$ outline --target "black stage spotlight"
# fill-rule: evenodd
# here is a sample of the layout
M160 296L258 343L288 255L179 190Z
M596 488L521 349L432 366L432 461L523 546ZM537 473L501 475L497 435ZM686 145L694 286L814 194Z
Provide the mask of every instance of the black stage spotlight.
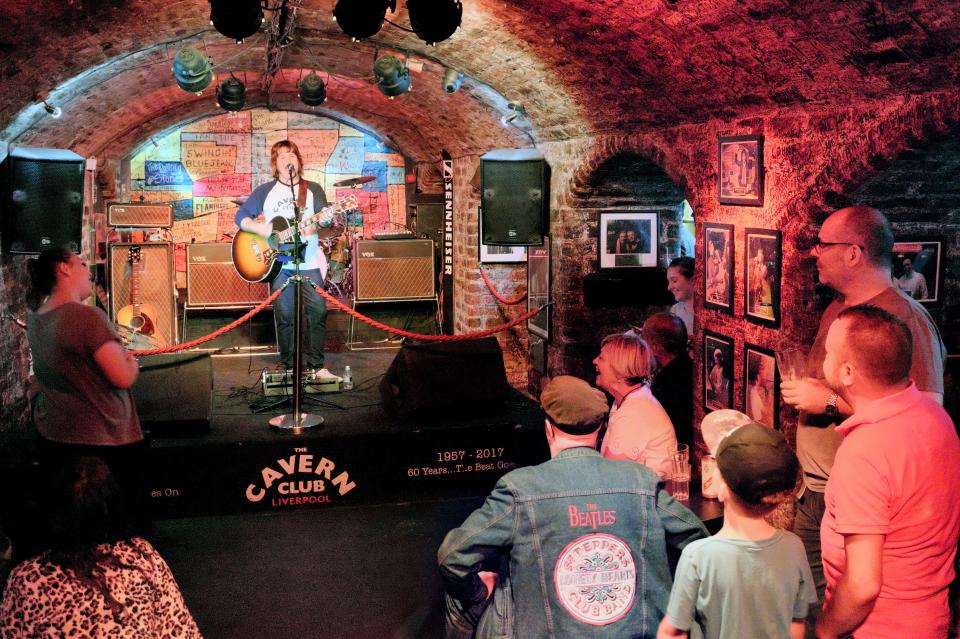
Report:
M302 78L298 83L299 95L302 102L311 107L318 106L326 100L326 88L322 80L316 73L312 72Z
M396 8L396 0L338 0L333 12L334 18L341 30L355 41L371 37L380 31L388 8L393 12Z
M223 81L217 89L217 99L219 106L228 111L233 112L239 111L243 108L245 101L245 84L231 74L228 78Z
M449 38L461 24L462 12L462 4L457 0L407 0L407 5L411 27L418 37L431 45Z
M211 7L210 19L211 23L219 33L235 40L238 44L258 31L264 19L262 8L259 0L209 0Z

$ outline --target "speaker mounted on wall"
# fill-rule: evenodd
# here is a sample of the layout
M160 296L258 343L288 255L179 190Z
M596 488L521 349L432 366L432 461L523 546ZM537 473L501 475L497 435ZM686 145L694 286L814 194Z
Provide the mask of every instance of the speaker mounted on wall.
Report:
M172 228L174 218L173 205L169 203L124 203L114 202L107 205L107 224L112 227L131 228Z
M530 149L497 149L484 154L480 160L481 204L482 208L483 244L490 245L523 246L537 246L543 244L543 236L548 234L549 168L543 155L539 151Z
M69 150L26 147L14 147L5 161L5 179L3 203L3 244L11 254L37 254L49 248L64 246L75 252L80 252L84 198L85 159Z

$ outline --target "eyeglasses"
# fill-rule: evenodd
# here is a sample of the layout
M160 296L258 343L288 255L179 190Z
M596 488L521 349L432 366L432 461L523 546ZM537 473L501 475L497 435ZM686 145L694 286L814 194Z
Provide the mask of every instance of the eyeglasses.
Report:
M816 253L821 253L826 248L833 246L856 246L861 249L861 251L865 250L865 246L851 242L826 242L818 239L814 242L812 250Z

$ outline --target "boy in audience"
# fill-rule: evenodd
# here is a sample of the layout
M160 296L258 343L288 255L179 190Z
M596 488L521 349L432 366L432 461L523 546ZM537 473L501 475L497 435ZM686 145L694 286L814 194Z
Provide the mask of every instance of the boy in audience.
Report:
M808 605L818 600L802 542L795 534L773 527L763 519L782 502L792 498L799 468L797 457L780 433L756 423L749 423L734 430L721 440L716 453L718 495L725 506L723 527L715 537L693 542L684 549L679 563L666 614L659 627L657 639L684 637L711 639L738 639L766 637L789 637L803 639Z

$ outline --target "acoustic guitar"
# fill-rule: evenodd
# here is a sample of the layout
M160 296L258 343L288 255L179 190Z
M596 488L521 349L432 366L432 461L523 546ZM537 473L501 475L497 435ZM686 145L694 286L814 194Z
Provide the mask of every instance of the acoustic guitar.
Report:
M157 319L159 315L156 309L152 304L140 302L140 281L143 268L140 246L131 245L129 252L130 276L130 303L125 306L118 311L115 319L117 324L126 328L132 333L151 337L153 342L163 344L163 340L157 328Z
M268 237L242 230L238 231L232 242L232 259L235 268L240 277L249 282L261 282L273 279L282 267L282 263L277 259L281 255L280 248L282 244L293 242L294 229L286 218L276 216L272 221L273 233ZM316 213L301 217L301 229L321 217L334 213L340 213L357 208L359 204L357 197L351 194Z

